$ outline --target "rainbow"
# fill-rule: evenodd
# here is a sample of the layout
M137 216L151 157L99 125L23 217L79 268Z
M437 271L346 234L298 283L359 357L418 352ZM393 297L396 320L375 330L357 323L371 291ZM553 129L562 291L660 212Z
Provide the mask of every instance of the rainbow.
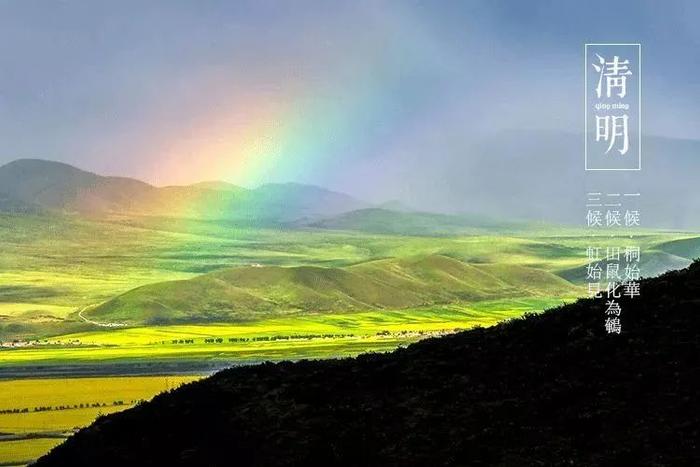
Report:
M447 60L436 46L432 64L425 64L425 50L416 55L416 48L426 48L426 39L416 32L403 46L404 52L401 56L384 56L380 46L375 50L355 51L355 58L316 82L298 86L292 81L286 91L266 92L233 92L230 98L220 98L206 117L181 134L159 138L146 152L156 156L146 177L158 185L208 180L221 180L245 187L251 187L270 182L296 181L313 183L319 180L336 181L346 170L346 165L363 159L367 160L381 156L395 146L402 144L420 127L431 127L434 109L444 108L446 104L441 98L439 86L434 80L436 68L443 67ZM421 61L411 58L420 54Z

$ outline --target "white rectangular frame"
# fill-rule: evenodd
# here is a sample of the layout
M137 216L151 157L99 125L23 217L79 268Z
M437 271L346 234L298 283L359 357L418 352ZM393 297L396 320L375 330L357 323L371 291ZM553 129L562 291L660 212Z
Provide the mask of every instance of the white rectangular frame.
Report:
M642 71L641 48L641 43L585 43L584 46L584 163L585 171L641 171L642 167L641 159L642 147L641 129L642 115ZM588 46L636 46L638 49L638 140L638 162L636 168L589 168L588 165L588 73Z

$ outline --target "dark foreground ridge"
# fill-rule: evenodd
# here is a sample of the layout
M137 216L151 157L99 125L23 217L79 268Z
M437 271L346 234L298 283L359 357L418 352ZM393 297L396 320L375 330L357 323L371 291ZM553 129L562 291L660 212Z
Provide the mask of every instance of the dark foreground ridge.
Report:
M269 364L225 370L205 380L182 387L135 408L101 418L38 461L37 466L374 466L611 466L636 465L653 466L700 465L700 312L700 263L642 283L642 296L622 301L623 335L607 335L603 329L605 300L587 300L487 329L478 329L438 339L430 339L387 355L366 355L356 359Z

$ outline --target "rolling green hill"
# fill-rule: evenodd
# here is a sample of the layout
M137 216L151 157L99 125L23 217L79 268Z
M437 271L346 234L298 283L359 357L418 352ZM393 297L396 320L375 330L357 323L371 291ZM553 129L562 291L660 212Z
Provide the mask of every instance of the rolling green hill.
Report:
M83 313L85 317L100 323L155 324L194 322L241 321L272 315L311 312L333 312L359 310L397 309L463 301L474 301L508 297L553 295L558 296L574 296L580 291L567 281L549 272L522 266L472 265L442 255L430 255L410 258L377 260L343 268L308 266L285 267L273 266L248 266L225 269L185 280L161 282L136 288Z

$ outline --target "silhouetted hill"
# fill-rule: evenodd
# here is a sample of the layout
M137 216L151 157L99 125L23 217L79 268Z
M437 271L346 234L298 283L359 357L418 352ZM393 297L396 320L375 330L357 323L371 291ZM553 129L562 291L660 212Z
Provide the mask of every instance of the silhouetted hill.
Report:
M605 299L590 299L487 329L477 329L437 339L427 340L389 354L365 355L355 359L268 364L230 369L158 397L135 408L99 419L37 462L37 467L70 466L413 466L461 465L480 466L661 466L700 465L700 312L700 264L642 282L642 297L622 300L622 335L607 335L603 328Z

